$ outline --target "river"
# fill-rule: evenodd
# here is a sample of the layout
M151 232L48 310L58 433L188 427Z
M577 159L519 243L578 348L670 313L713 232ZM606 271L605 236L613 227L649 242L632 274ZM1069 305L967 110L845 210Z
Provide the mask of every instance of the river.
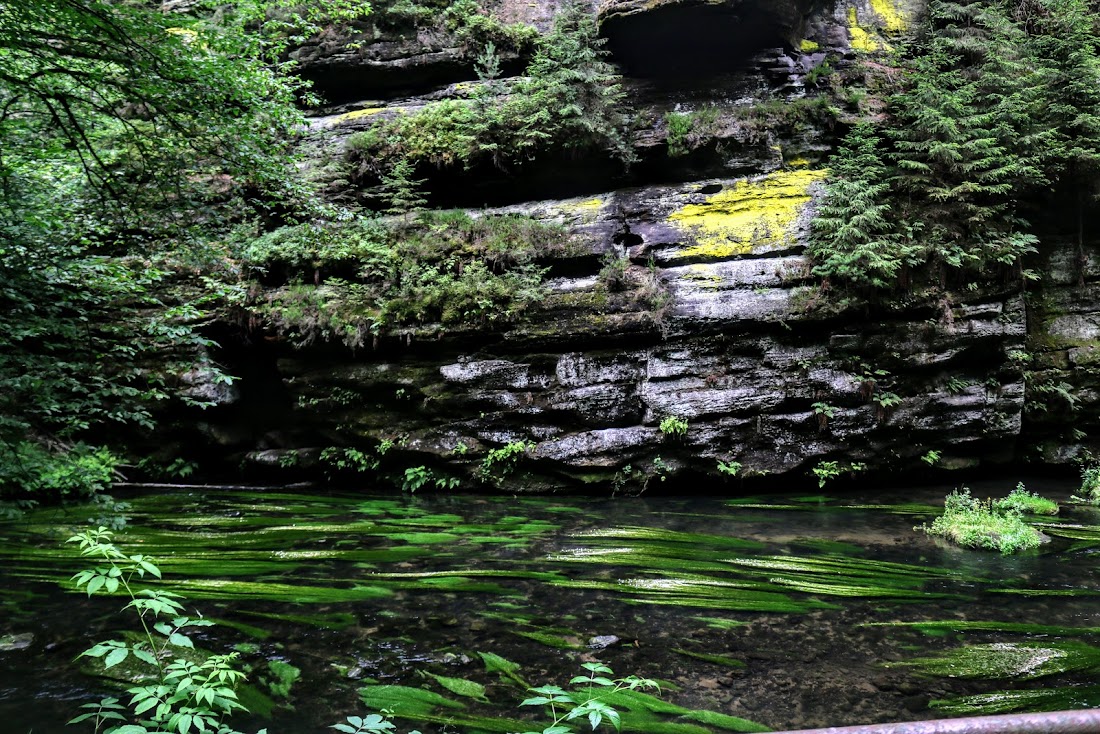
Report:
M584 662L602 662L618 676L635 675L661 680L661 691L619 700L626 732L673 734L810 727L1100 705L1100 588L1094 571L1100 546L1100 511L1063 504L1060 517L1035 521L1051 541L1036 551L1015 556L957 549L913 530L936 515L950 486L851 493L739 495L734 481L724 497L517 497L461 495L384 496L348 491L141 491L129 497L128 523L114 538L124 550L158 559L166 588L186 597L186 608L219 623L195 636L197 647L220 652L237 649L254 685L245 697L255 716L233 720L243 731L321 732L347 715L392 709L399 731L523 731L525 685L566 684ZM42 510L0 525L0 718L5 732L58 732L80 706L112 690L93 663L72 661L87 646L137 627L122 598L74 594L69 577L88 565L64 539L102 511L86 507ZM1028 488L1065 503L1074 488L1064 481L1025 478ZM1016 482L971 483L978 496L1004 496Z

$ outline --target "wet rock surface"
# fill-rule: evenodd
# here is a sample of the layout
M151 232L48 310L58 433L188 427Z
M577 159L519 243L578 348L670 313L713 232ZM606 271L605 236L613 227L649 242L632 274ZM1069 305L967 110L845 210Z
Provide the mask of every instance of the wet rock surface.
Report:
M805 76L828 55L837 68L853 63L852 38L880 39L913 3L708 2L611 0L593 5L615 61L622 64L637 123L633 138L640 161L628 171L590 154L502 171L491 166L431 171L432 206L485 206L478 215L520 213L563 224L584 241L582 251L545 259L547 293L540 304L515 323L398 329L353 354L333 343L297 350L271 333L249 333L226 357L228 372L247 376L230 390L196 372L187 376L192 396L220 406L204 416L197 440L226 462L270 473L313 467L326 447L394 445L390 458L402 467L424 464L474 480L487 451L511 442L529 445L509 485L536 490L630 479L636 490L671 473L714 475L718 462L740 462L742 475L809 476L828 461L840 472L924 470L928 451L940 453L939 468L971 468L1035 458L1068 463L1082 446L1100 406L1100 270L1070 243L1054 250L1043 285L1025 287L1021 279L964 284L853 307L821 288L803 251L835 132L808 124L757 129L740 112L772 99L793 105L806 98ZM347 135L432 102L471 94L464 52L443 32L369 34L359 27L357 40L323 35L295 52L304 69L336 103L311 120L310 146L318 160L341 160ZM681 156L669 155L667 113L688 114L721 108L708 145ZM548 28L556 3L494 3L501 18ZM752 42L723 37L730 64L712 64L710 32L734 29ZM681 436L661 432L660 423L671 416L688 424ZM353 200L365 190L334 181L330 193ZM625 274L615 283L600 273L615 261ZM694 49L669 47L653 34L670 34Z

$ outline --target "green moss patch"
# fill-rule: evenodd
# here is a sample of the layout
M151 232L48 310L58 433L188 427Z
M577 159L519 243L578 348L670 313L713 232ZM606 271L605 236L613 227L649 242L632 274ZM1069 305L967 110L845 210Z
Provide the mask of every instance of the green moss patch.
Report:
M909 667L927 676L994 680L1005 679L1031 680L1071 672L1094 672L1100 669L1100 649L1075 640L1058 641L999 642L987 644L963 646L938 655L890 664L890 667Z
M1074 710L1100 707L1100 685L1077 686L997 691L973 695L953 697L930 701L931 708L953 716L990 715L1024 712L1040 712Z

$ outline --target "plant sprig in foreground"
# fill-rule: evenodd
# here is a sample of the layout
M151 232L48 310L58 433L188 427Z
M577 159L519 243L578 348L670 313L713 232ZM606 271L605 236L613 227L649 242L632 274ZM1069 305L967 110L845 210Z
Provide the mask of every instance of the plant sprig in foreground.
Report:
M167 662L175 650L194 650L194 645L184 630L213 625L210 621L183 616L179 595L153 589L137 589L134 584L148 575L159 579L162 573L152 559L142 555L128 555L112 543L112 532L101 527L72 536L67 542L79 544L82 557L95 559L102 564L75 574L72 578L77 588L85 590L89 596L98 593L115 594L121 592L131 600L122 609L135 611L142 629L137 640L110 640L99 643L81 653L80 657L102 658L104 668L112 668L131 657L149 666L149 674L125 691L131 700L125 705L118 698L110 697L81 706L86 712L72 719L70 724L92 721L96 734L188 734L192 732L223 734L240 734L225 722L229 715L247 711L238 701L235 689L244 679L244 673L235 668L236 654L220 655L196 653L191 659L179 657Z

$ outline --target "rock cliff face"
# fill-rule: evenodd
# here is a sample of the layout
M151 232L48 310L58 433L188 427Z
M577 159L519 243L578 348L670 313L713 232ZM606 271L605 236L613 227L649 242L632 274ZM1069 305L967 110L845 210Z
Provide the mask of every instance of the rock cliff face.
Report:
M889 43L918 8L877 0L820 4L801 0L606 0L594 6L614 59L624 66L641 126L635 142L641 161L627 174L576 161L511 177L495 171L433 182L439 205L494 205L486 214L517 211L569 225L587 247L544 263L550 272L549 295L540 307L508 327L418 329L355 354L334 346L299 350L253 333L248 344L226 345L229 368L245 378L205 419L205 438L256 471L313 470L340 445L374 446L383 471L425 465L439 476L456 476L517 489L542 490L588 484L640 488L671 476L721 476L720 472L826 479L847 474L986 466L1037 457L1063 463L1079 450L1083 434L1065 431L1090 429L1100 391L1095 375L1100 334L1100 272L1069 254L1054 256L1043 288L1024 294L1018 283L993 284L850 309L822 294L801 251L834 133L810 117L764 126L745 112L767 100L807 105L808 75L827 60L836 68ZM349 52L344 38L321 39L298 53L307 75L337 104L313 120L312 140L319 156L336 156L348 134L436 99L463 94L459 80L474 78L468 56L443 34L370 39ZM667 112L689 113L710 107L722 110L697 148L670 158ZM555 2L500 2L499 16L547 27ZM512 444L521 460L488 453ZM335 182L333 193L355 196Z

